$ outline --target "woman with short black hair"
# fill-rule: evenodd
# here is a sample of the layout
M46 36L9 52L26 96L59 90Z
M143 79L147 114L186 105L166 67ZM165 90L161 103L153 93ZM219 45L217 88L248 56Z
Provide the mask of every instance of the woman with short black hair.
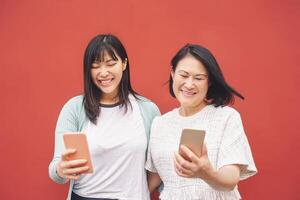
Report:
M160 200L196 200L229 199L241 199L237 187L238 182L251 176L257 172L247 138L245 134L239 112L227 105L234 103L234 95L244 99L244 97L229 85L225 80L221 70L215 58L209 50L199 45L188 44L181 48L171 61L172 68L169 83L169 88L170 94L178 100L180 107L154 119L152 125L146 167L149 172L148 180L149 190L153 191L162 181L164 186L160 196ZM183 145L179 146L181 134L183 129L193 129L205 131L205 139L201 155L197 155L190 149Z

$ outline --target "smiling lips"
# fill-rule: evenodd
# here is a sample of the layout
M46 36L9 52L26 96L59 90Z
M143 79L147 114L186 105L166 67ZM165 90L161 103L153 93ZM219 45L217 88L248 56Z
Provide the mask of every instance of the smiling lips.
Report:
M190 97L191 97L197 93L193 91L181 90L181 91L183 95L183 96Z
M98 80L98 82L99 82L101 86L106 87L110 86L112 82L114 79L115 78L112 78L108 79Z

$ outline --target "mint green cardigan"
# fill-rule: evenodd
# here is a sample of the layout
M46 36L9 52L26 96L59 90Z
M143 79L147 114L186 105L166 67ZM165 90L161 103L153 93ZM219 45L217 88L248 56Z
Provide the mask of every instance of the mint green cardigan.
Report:
M60 161L61 155L65 148L63 142L63 133L68 132L81 132L85 129L87 125L89 120L86 115L83 104L83 95L79 95L81 96L76 96L70 99L63 107L61 111L56 125L55 136L55 147L54 156L49 166L49 177L57 183L62 184L68 182L68 179L65 179L58 176L56 172L56 167L59 161ZM148 141L149 141L150 130L152 121L156 116L160 115L160 112L158 108L154 103L147 99L139 95L137 100L143 119L147 137ZM70 199L73 185L74 181L70 180L70 186L67 200Z

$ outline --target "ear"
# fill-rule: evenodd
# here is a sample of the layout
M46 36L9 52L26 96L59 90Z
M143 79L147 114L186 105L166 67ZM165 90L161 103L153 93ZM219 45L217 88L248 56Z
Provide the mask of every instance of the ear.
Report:
M172 70L172 65L171 68L171 76L174 81L174 73L175 73L173 69Z
M122 64L122 70L124 71L126 69L127 65L127 59L126 57Z
M206 104L211 104L213 100L214 99L207 99L205 96L204 101Z

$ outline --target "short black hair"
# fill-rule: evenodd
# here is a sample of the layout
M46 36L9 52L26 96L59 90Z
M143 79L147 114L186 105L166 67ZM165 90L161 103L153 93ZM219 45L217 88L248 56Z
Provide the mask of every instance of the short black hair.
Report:
M100 113L100 101L102 92L93 82L91 76L91 70L92 64L96 61L104 61L104 54L107 53L113 60L118 60L117 55L121 58L122 62L126 62L126 68L123 72L121 80L119 86L119 93L120 107L125 106L125 113L128 108L128 104L131 105L128 96L131 92L135 98L137 93L133 89L131 85L130 78L130 66L128 57L125 49L123 45L119 39L115 36L111 34L101 34L94 37L89 43L85 51L83 64L84 66L84 104L85 112L90 121L96 124L98 117Z
M202 63L206 69L208 73L208 77L209 85L208 91L206 97L207 100L210 100L210 103L217 107L219 106L223 106L234 103L234 95L238 96L239 98L244 99L242 95L234 89L226 82L222 72L215 58L211 52L206 48L199 45L193 44L187 44L180 49L171 61L172 70L175 72L178 62L186 56L191 55ZM169 83L169 90L171 97L175 97L173 89L173 80L170 74Z

